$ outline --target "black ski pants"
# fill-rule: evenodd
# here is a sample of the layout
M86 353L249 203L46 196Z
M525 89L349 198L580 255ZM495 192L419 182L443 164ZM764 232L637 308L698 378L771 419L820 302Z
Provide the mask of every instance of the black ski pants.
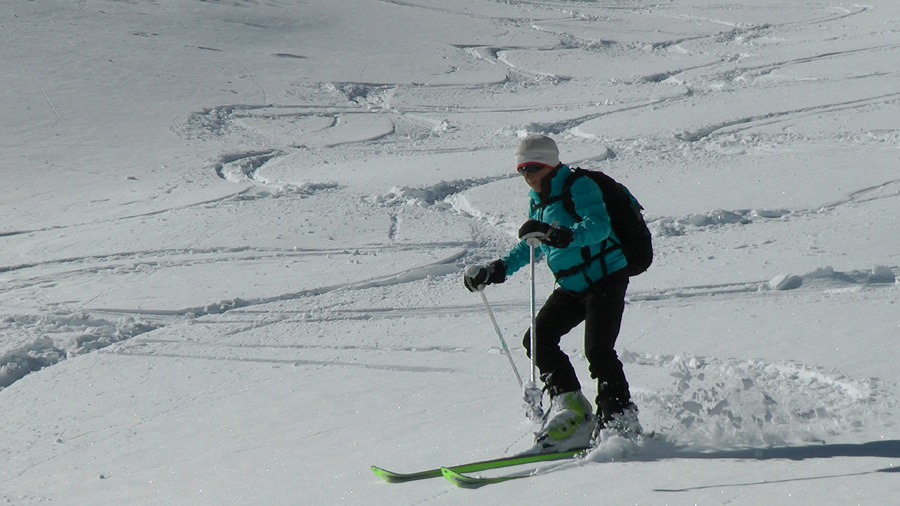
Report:
M560 288L553 292L536 316L537 352L535 361L550 396L578 390L581 386L569 358L560 348L561 337L584 321L584 349L591 377L598 381L598 392L596 400L598 418L604 422L608 421L613 414L620 413L631 403L630 391L621 362L614 348L619 333L625 304L624 300L629 277L621 270L601 279L582 292L574 292ZM523 343L530 358L530 328L524 338Z

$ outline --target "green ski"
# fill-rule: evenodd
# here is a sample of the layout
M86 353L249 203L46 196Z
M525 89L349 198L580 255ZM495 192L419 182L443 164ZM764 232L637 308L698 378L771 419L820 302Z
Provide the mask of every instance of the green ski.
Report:
M475 477L464 474L450 468L442 468L441 470L443 475L447 480L461 488L478 488L483 486L531 476L531 473L510 475L495 477Z
M518 455L483 461L445 467L441 467L412 473L398 473L375 466L371 466L372 471L378 476L390 483L398 483L447 476L447 472L454 473L469 473L539 462L552 461L573 458L589 448L578 448L570 451L535 454ZM483 480L479 478L474 478L461 475L463 480ZM519 476L496 479L502 482ZM452 482L459 484L449 477Z

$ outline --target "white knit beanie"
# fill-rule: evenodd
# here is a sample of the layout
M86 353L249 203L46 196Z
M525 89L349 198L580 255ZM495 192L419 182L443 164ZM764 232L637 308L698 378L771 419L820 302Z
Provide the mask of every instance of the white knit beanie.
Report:
M559 156L559 150L554 140L544 135L536 134L529 134L520 141L515 151L515 161L517 167L530 163L536 163L546 165L551 167L555 167L560 163Z

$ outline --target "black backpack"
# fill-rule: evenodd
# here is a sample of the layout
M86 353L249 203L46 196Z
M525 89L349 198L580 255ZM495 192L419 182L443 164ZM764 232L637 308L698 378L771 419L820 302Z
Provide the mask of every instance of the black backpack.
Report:
M607 251L621 247L628 263L625 270L629 276L635 276L646 271L652 263L653 257L651 234L642 215L643 208L626 187L603 172L574 168L564 183L560 196L551 201L561 200L565 210L579 223L583 219L577 215L571 196L571 187L580 176L588 177L597 184L601 191L614 233L621 243L617 243L611 239L607 240L598 257L602 260ZM605 276L606 268L604 263L603 270Z

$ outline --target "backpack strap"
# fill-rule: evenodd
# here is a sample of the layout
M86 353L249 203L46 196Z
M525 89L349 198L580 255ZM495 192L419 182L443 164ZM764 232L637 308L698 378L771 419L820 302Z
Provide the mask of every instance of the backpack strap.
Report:
M532 209L535 210L545 208L554 203L561 201L564 208L572 217L577 223L583 219L576 213L574 203L571 196L571 188L577 178L581 176L580 169L573 169L569 176L565 179L560 192L557 196L549 198L536 205L532 204Z
M572 216L574 220L578 222L582 221L581 217L575 212L574 204L571 197L571 188L575 181L580 175L573 170L570 174L564 181L563 185L560 192L557 196L548 198L544 200L539 204L534 204L532 201L532 210L536 210L545 208L554 203L561 201L565 210Z
M591 280L587 275L586 268L595 261L599 260L601 264L602 276L607 277L608 269L605 258L608 253L615 249L621 249L623 245L608 237L601 244L600 251L595 255L591 255L590 246L583 246L581 250L583 262L575 266L554 273L556 280L582 272L588 284L592 284L597 280ZM587 176L586 171L580 168L574 168L563 184L560 194L544 201L537 205L533 205L533 210L544 208L555 202L561 202L564 208L576 222L580 222L584 219L577 214L571 193L571 189L578 177ZM602 192L598 184L598 191Z

